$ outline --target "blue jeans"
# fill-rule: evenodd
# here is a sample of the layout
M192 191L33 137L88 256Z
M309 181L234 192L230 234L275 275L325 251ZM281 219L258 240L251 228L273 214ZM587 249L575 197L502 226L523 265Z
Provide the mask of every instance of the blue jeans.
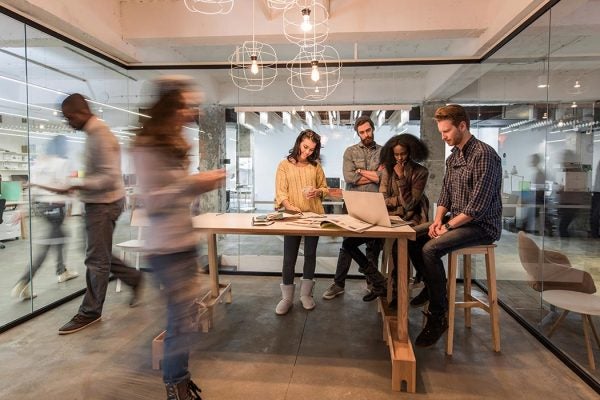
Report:
M117 220L123 210L124 198L112 203L85 203L85 225L87 240L85 264L86 268L86 292L78 313L83 316L93 318L101 316L109 279L110 273L133 288L139 284L141 277L140 271L128 266L119 258L112 254L113 234Z
M417 238L417 242L423 245L422 249L423 263L423 278L428 289L430 298L429 303L429 311L434 315L442 315L446 312L448 307L447 298L446 276L442 259L443 256L455 250L476 245L489 244L493 242L488 236L482 228L474 224L467 224L450 231L439 237L433 239L428 236Z
M290 285L294 283L295 270L295 266L302 237L300 236L284 236L284 249L282 273L282 280L284 285ZM317 236L306 236L304 239L304 255L303 278L313 280L316 266L316 253L319 237Z
M166 334L164 339L163 380L165 384L176 384L189 378L188 363L191 339L198 331L197 323L198 305L194 303L198 293L198 287L194 279L197 267L197 253L194 248L187 251L169 254L148 256L148 261L156 277L163 286L167 304L167 321Z

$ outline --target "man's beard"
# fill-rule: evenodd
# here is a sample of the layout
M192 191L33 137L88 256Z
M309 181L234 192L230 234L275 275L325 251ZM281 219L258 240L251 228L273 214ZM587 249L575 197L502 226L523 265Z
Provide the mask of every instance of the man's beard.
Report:
M374 138L372 137L368 137L366 138L361 140L362 144L365 146L370 146L374 142Z

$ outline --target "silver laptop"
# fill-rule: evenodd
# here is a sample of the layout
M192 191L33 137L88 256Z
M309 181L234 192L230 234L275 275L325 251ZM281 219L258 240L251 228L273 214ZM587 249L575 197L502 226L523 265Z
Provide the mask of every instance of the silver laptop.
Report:
M360 220L371 224L390 228L394 226L406 225L406 222L402 223L396 223L392 224L385 203L384 198L382 193L372 192L344 191L343 194L344 201L349 215Z

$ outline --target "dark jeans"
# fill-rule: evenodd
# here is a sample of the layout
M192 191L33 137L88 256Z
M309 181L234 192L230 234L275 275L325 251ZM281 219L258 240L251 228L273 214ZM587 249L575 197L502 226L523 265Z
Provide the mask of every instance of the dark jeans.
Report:
M197 323L198 305L194 303L199 289L194 279L197 266L197 251L193 249L188 251L162 255L153 255L148 257L148 261L156 277L163 286L167 304L167 326L164 340L163 379L166 384L175 384L189 378L188 365L190 346L193 337L198 331Z
M430 298L429 303L429 311L434 315L441 315L445 313L448 307L447 300L447 282L442 257L455 250L476 245L489 244L493 242L481 227L473 224L467 224L450 231L437 238L432 239L427 236L418 237L416 242L423 245L422 250L422 254L424 265L423 276L428 289Z
M378 258L383 246L383 239L375 239L351 238L354 239L359 239L355 242L346 242L346 240L350 238L345 238L343 242L342 247L339 252L334 281L337 286L344 288L345 284L351 264L353 258L359 263L359 262L346 247L352 246L356 247L356 249L360 254L359 246L364 243L366 244L366 256L361 254L357 257L366 257L367 260L373 262L377 267L378 263ZM359 264L359 272L364 273L364 271ZM345 242L347 246L343 246Z
M284 285L290 285L294 283L295 270L295 266L298 255L299 248L302 237L300 236L284 236L284 249L282 273L282 280ZM316 265L316 253L319 236L304 236L304 254L303 279L313 279Z
M124 198L115 202L106 204L90 203L85 203L85 223L87 242L85 264L87 268L86 275L87 289L78 314L88 317L97 317L101 316L110 273L131 287L136 287L142 277L140 271L127 266L122 260L112 254L113 233L117 220L123 210Z
M419 278L423 278L424 264L422 250L423 245L427 241L417 235L417 240L414 241L410 240L407 241L407 247L410 261L414 268L416 273L415 276ZM395 240L392 247L393 267L389 276L391 276L393 281L393 289L395 295L397 292L397 267L398 263L397 240Z
M66 271L63 252L65 237L62 227L65 217L65 205L53 203L35 203L36 211L42 215L48 224L49 230L47 235L40 239L40 243L38 246L38 252L31 266L26 268L20 280L28 283L33 277L39 269L45 260L51 248L54 247L57 253L56 274L59 275Z
M343 238L342 246L342 250L351 256L351 258L355 260L359 266L359 272L363 273L367 278L369 282L373 284L380 291L385 290L385 277L377 270L377 261L372 259L373 256L367 257L359 248L359 246L366 243L372 246L370 251L372 251L378 255L381 249L383 241L382 239L377 239L353 237ZM348 269L338 263L338 267L336 267L336 276L335 281L339 286L344 287L338 283L338 268L344 267L345 271L340 271L340 277L343 273L344 281L348 273Z

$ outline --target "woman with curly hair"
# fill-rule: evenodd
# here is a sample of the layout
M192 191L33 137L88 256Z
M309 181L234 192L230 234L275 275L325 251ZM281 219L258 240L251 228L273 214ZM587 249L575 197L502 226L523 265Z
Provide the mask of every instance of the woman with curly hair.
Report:
M418 163L427 158L429 153L425 144L415 136L408 134L400 134L389 139L383 147L380 154L380 161L384 168L380 182L380 191L384 196L386 205L390 215L398 216L407 221L411 221L416 228L417 234L421 232L426 233L428 229L420 229L428 222L429 201L424 192L429 173L427 168ZM415 242L410 241L408 246L409 256L416 271L416 281L422 280L423 262L421 253ZM428 293L425 287L421 293L411 300L411 305L416 307L424 305L428 300ZM396 282L394 282L394 295L391 305L396 306ZM396 252L392 252L394 259L394 266L397 265ZM395 269L392 273L392 277L396 278Z

